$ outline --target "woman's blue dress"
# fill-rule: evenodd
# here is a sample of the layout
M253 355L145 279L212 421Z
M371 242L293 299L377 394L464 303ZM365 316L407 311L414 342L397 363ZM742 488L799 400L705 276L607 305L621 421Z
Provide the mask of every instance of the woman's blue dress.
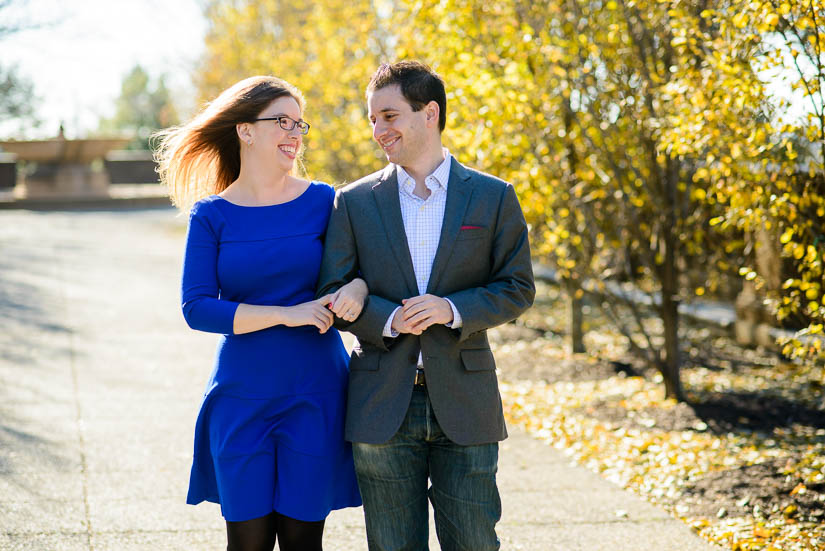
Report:
M303 521L323 520L331 510L360 505L350 445L343 439L348 358L339 334L332 328L323 335L313 326L290 327L279 326L241 335L233 334L234 313L239 304L291 306L314 300L324 237L335 193L331 186L313 181L302 195L284 204L255 207L239 206L215 195L195 203L190 215L182 282L182 306L185 320L194 329L222 334L196 425L194 453L187 503L196 504L204 500L219 503L227 521L244 521L275 512Z

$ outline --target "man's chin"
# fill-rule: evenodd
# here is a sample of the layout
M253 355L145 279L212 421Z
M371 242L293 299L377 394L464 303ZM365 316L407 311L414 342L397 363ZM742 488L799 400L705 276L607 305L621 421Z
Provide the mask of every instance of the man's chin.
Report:
M402 157L396 153L385 152L386 157L388 161L389 162L395 164L400 165L404 162L403 161Z

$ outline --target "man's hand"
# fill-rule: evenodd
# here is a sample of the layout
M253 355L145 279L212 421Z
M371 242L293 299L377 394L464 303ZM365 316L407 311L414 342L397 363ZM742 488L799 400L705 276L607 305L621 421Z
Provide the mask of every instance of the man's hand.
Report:
M448 324L453 322L453 312L449 302L443 298L428 294L422 295L402 300L403 306L399 312L403 325L409 328L409 333L419 335L433 324ZM395 324L395 318L392 323Z
M391 329L395 332L399 334L409 333L416 334L420 334L420 331L414 333L412 326L404 320L404 313L403 307L397 309L392 319L391 325Z

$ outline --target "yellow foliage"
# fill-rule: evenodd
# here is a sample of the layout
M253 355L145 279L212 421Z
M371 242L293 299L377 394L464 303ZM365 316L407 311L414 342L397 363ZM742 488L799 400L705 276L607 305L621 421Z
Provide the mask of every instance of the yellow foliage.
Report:
M364 87L380 61L414 57L430 63L448 83L446 144L460 160L514 183L533 234L534 250L561 269L598 277L633 258L639 273L660 277L656 265L669 258L660 244L670 242L681 265L742 266L743 233L772 228L795 268L786 303L776 298L780 316L802 311L812 323L822 323L822 307L810 312L809 298L798 282L823 282L823 265L825 121L820 85L825 79L818 57L825 46L825 6L823 0L716 2L697 13L695 3L666 1L639 3L627 11L621 2L570 0L547 2L464 0L417 1L320 0L306 5L280 0L212 0L208 12L211 25L199 82L200 99L209 99L233 82L254 74L269 73L283 77L302 89L308 100L306 119L314 125L307 142L306 165L310 176L332 182L350 181L384 164L372 142L364 104ZM763 76L779 70L799 72L788 82L812 106L813 116L792 118L788 101L771 97ZM676 291L684 296L715 287L710 279ZM742 277L762 281L757 269L745 268Z
M818 61L822 49L817 38L825 35L825 4L820 0L788 1L752 0L718 5L715 10L702 12L701 17L714 24L691 26L696 30L698 43L704 45L688 55L702 55L702 63L683 71L677 71L670 86L675 125L665 129L665 140L678 146L680 154L706 160L694 173L694 181L710 180L714 198L727 208L724 216L712 219L709 224L720 227L731 226L747 231L776 228L785 255L792 260L795 274L785 286L788 296L771 298L781 318L797 312L803 314L813 326L822 322L822 308L808 304L820 294L812 289L800 290L801 282L821 282L823 278L821 251L825 245L825 213L822 181L825 177L825 118L819 115L825 111L821 96L814 97L825 77L825 71ZM791 116L790 104L782 98L772 98L762 79L764 74L788 74L789 70L797 76L790 79L792 89L802 94L815 116ZM788 349L797 357L810 356L811 349L801 346ZM761 274L746 268L740 271L745 278L756 280ZM701 94L683 94L687 90L702 90ZM765 110L765 105L772 102L774 110ZM799 300L800 292L809 300ZM777 41L785 45L775 48Z
M206 39L206 53L198 79L199 94L203 101L213 98L222 90L240 79L257 74L272 74L285 79L301 89L307 100L306 120L313 126L306 140L305 164L309 177L335 183L353 180L382 166L376 147L370 141L371 131L366 114L365 89L370 77L385 55L388 33L385 21L377 15L372 2L365 0L327 0L305 4L275 0L260 2L252 0L216 1L211 3L207 12L211 27Z

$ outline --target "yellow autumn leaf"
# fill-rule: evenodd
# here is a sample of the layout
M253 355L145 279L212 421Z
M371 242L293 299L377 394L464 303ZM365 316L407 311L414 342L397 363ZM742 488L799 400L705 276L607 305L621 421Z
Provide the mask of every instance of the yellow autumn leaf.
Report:
M747 13L743 12L739 12L733 17L732 21L735 27L740 29L745 27L749 22Z

